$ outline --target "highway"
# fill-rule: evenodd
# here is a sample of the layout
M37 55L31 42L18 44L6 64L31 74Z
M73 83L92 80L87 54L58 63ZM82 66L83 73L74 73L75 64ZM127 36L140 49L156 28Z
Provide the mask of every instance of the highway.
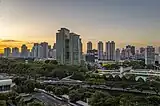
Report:
M42 93L37 93L33 94L32 98L35 98L41 101L47 106L63 106L61 105L66 106L70 106L68 104L56 99L55 98L51 96L41 92Z
M111 88L110 86L102 85L91 85L85 84L81 82L73 81L52 81L54 82L50 81L48 82L44 81L46 82L40 82L43 83L47 84L51 84L55 85L53 84L66 85L79 85L85 88L99 89L106 90L118 91L123 92L137 93L146 94L156 95L156 92L155 92L151 90L143 90L143 92L140 91L136 89L132 89L128 88L129 89L117 88L113 87ZM158 94L159 96L160 94L160 93Z

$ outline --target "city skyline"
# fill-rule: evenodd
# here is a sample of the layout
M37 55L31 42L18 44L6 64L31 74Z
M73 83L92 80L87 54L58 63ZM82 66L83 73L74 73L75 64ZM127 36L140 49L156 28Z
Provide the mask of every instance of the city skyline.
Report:
M62 27L68 28L80 35L82 39L84 51L86 51L86 44L89 40L93 42L93 48L97 48L97 44L99 40L104 42L111 41L116 41L116 47L124 47L129 44L133 45L137 47L146 47L147 45L158 46L160 45L159 37L160 31L159 32L160 23L159 19L160 15L159 10L160 1L156 0L140 0L120 0L122 1L114 0L104 0L100 1L94 0L83 0L79 1L71 0L38 0L13 0L1 0L0 5L0 52L2 52L4 47L19 47L23 44L27 44L27 46L31 47L33 43L47 41L51 46L55 42L55 38L57 30Z

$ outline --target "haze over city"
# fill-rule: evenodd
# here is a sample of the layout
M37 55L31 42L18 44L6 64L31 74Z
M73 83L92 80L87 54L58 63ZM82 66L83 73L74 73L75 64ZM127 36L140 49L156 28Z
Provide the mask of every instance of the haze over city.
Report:
M53 45L55 41L55 36L58 29L62 27L66 27L70 29L80 35L84 44L84 52L86 49L86 41L92 41L95 47L99 40L103 41L107 41L112 40L116 42L116 47L123 47L128 44L132 44L137 47L151 45L156 46L160 45L160 30L159 32L160 24L160 15L159 10L160 0L99 0L101 1L95 0L1 0L0 5L0 52L2 52L4 47L16 47L14 46L20 47L24 43L30 47L34 42L39 42L44 41L48 42Z

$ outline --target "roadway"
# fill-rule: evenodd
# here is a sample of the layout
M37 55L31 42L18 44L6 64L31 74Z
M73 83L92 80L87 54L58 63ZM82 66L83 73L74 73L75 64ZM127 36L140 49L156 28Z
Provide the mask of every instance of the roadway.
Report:
M70 81L56 81L58 82L54 81L53 82L52 81L48 82L40 82L42 83L49 84L47 83L51 84L55 85L53 84L66 85L79 85L85 88L99 89L106 90L118 91L123 92L137 93L146 94L156 95L156 92L149 90L143 90L142 92L136 89L126 88L128 89L118 88L113 87L111 88L110 86L102 85L91 85L85 84L81 82L74 81L68 82ZM160 93L158 94L159 96L160 94Z
M35 98L41 101L47 106L63 106L61 105L65 106L68 106L68 104L56 99L55 98L51 96L41 92L42 93L36 93L32 95L32 98Z

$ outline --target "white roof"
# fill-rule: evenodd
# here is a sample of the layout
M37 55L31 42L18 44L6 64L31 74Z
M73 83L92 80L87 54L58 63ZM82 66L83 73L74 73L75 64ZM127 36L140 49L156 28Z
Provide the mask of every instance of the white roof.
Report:
M78 101L75 103L77 103L84 106L89 106L88 103L82 101Z
M11 85L12 83L12 79L3 79L5 80L0 80L0 86L5 85Z

